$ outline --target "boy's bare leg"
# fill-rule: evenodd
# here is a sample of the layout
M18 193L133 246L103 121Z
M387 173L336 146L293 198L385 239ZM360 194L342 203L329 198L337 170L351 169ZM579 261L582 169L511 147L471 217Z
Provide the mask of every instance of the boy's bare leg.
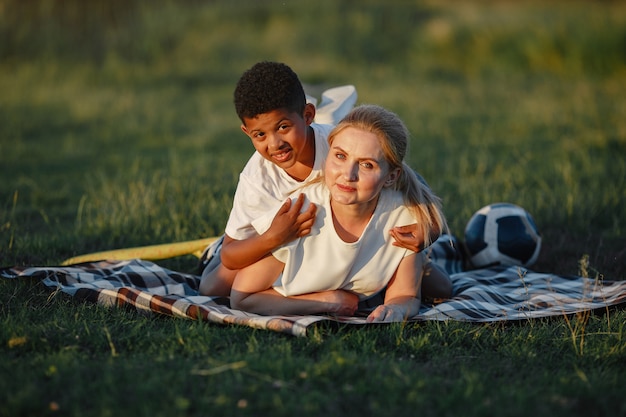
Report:
M431 262L427 262L424 267L424 274L422 280L422 298L426 300L441 299L447 299L452 297L452 282L448 274L439 266Z
M232 285L238 270L231 270L225 267L221 263L215 268L205 268L202 274L199 288L199 292L201 295L214 296L230 296Z

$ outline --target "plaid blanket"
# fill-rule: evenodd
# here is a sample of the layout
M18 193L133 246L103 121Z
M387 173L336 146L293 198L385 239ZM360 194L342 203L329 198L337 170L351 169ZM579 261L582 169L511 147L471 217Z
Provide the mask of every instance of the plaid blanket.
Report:
M263 316L231 309L227 298L198 296L199 276L169 270L149 261L136 259L125 261L104 261L78 264L65 267L13 267L1 269L0 276L7 278L31 277L39 279L48 288L66 293L77 299L114 307L129 306L143 312L156 313L223 324L233 324L271 330L299 336L306 336L307 330L317 323L330 322L361 325L365 323L365 317L342 317L322 315L300 316ZM423 305L419 314L411 321L438 320L455 320L471 322L485 322L519 320L571 314L626 303L626 281L606 281L539 273L518 267L497 267L468 271L461 271L461 258L447 247L441 246L435 250L434 259L452 274L454 297L435 305Z

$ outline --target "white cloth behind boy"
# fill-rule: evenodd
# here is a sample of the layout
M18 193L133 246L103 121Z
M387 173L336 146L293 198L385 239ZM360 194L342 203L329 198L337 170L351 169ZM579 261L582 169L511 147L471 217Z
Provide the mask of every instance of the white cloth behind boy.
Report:
M352 85L343 85L326 90L322 93L320 105L317 105L317 99L307 94L307 102L313 103L316 107L316 115L314 121L320 124L325 124L336 125L355 105L357 98L356 88Z

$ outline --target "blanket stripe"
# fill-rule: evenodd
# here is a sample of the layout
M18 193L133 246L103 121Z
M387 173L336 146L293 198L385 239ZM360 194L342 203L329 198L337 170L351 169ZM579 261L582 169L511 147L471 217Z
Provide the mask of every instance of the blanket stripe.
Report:
M263 316L231 309L227 298L198 296L199 276L169 270L149 261L136 259L127 261L110 261L92 262L62 267L13 267L0 270L0 276L7 278L29 277L38 279L51 290L59 290L75 298L111 307L131 307L141 312L155 313L228 325L240 325L280 332L298 336L306 336L308 328L323 321L353 324L365 324L365 317L342 317L321 315L303 316ZM519 267L494 268L452 273L454 297L436 305L423 305L419 314L411 321L438 320L455 320L471 322L486 322L528 319L569 314L626 303L626 281L606 281L533 272Z

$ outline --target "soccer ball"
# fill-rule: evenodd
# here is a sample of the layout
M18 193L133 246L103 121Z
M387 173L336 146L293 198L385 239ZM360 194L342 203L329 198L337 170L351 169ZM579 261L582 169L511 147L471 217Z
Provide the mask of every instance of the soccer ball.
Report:
M465 246L468 252L470 263L477 268L482 268L497 265L515 266L513 265L528 267L536 262L541 246L541 236L530 214L524 208L508 203L494 203L486 206L477 211L470 219L465 230Z

